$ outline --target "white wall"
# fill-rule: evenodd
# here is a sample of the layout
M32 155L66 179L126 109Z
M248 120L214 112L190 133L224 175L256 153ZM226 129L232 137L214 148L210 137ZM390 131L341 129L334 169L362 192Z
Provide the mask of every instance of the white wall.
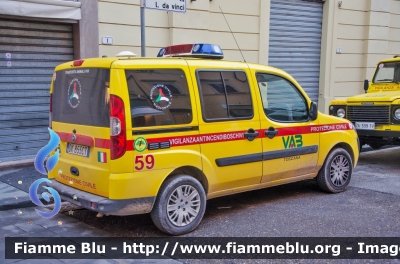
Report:
M392 57L396 54L400 54L400 0L343 0L342 7L338 6L339 0L325 0L324 9L320 81L319 109L326 113L330 101L335 98L344 98L357 94L363 93L363 79L371 79L377 62L381 59ZM227 60L241 61L242 57L231 34L219 7L223 10L231 28L245 57L246 61L267 64L268 60L270 5L270 0L200 0L194 1L186 0L187 6L187 13L175 13L146 9L146 57L152 57L156 56L160 48L170 45L186 43L202 42L220 44ZM135 52L140 56L140 0L99 0L99 37L100 55L114 56L121 51L128 50ZM113 36L114 45L101 45L102 36ZM336 48L342 48L342 54L336 54Z
M400 0L343 0L341 8L339 5L339 0L327 0L324 7L323 43L322 52L323 61L321 63L320 100L320 110L326 112L330 101L335 98L346 98L353 95L364 93L363 86L363 81L367 79L371 80L376 66L379 60L389 58L400 53ZM338 54L335 50L342 47L342 53Z
M187 13L177 13L146 9L146 57L152 57L156 56L160 48L170 45L186 43L202 42L220 44L227 60L243 60L221 12L219 7L221 7L225 14L230 26L247 61L259 63L259 54L260 4L260 0L221 0L207 1L203 0L193 1L187 0ZM140 55L140 0L99 0L99 35L100 55L112 56L124 50L130 50ZM104 45L100 43L103 36L113 36L113 45Z

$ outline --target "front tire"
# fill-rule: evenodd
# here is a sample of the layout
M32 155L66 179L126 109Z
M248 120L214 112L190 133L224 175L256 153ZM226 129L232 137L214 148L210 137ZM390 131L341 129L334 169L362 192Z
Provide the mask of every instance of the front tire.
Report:
M352 173L353 166L353 162L350 155L345 149L341 148L336 148L329 154L324 163L318 174L317 179L318 186L324 191L332 193L336 193L344 191L350 182Z
M203 186L193 177L186 175L178 175L167 180L162 186L157 197L151 213L151 217L155 225L162 231L171 235L180 235L188 233L194 230L199 224L203 218L206 206L206 195Z

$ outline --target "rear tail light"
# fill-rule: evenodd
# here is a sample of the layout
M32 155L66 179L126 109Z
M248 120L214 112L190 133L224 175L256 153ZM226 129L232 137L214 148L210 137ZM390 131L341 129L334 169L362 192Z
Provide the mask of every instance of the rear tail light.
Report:
M123 100L119 97L114 95L110 95L110 142L111 140L110 148L110 152L111 160L117 159L124 155L126 151L126 131L125 116L125 112Z
M49 128L52 128L52 94L50 94L50 98L49 113Z

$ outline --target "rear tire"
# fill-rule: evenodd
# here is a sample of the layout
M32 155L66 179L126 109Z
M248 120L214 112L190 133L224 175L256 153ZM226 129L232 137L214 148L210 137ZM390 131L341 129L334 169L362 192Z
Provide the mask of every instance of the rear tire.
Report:
M318 174L317 179L318 186L324 191L332 193L336 193L344 191L348 185L351 179L352 172L353 166L353 162L349 153L345 149L341 148L336 148L329 154L324 163Z
M162 231L171 235L180 235L188 233L194 230L199 224L203 218L206 206L206 195L203 186L193 177L186 175L178 175L167 180L162 186L157 197L151 213L151 217L155 225Z

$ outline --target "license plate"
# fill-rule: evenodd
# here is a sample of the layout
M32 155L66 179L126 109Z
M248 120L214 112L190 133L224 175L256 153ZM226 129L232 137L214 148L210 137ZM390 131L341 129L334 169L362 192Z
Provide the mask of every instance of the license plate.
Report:
M355 125L356 129L370 130L374 130L375 128L375 123L371 122L355 122Z
M76 144L70 143L68 143L67 146L66 152L70 154L82 156L87 157L89 156L89 153L90 147Z

